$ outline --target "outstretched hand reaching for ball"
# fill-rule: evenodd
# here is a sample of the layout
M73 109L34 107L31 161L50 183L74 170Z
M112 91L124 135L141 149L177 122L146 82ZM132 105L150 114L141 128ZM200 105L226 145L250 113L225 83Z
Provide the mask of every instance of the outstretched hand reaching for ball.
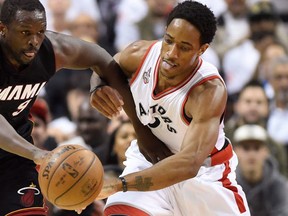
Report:
M34 161L36 164L40 164L44 161L43 160L48 153L50 151L43 150L33 145L26 140L18 134L5 118L4 116L0 114L0 123L1 127L0 134L0 148L6 151Z

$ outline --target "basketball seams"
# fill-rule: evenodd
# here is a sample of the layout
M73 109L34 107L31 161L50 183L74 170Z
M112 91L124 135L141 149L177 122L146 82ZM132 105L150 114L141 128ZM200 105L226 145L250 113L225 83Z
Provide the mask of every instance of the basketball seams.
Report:
M69 145L62 145L53 150L46 158L41 165L39 172L39 183L43 196L54 205L60 208L70 210L80 209L85 207L93 202L101 191L102 187L103 187L104 173L103 165L95 153L78 145L71 144ZM65 172L69 175L68 177Z
M95 161L96 163L96 155L93 155L93 159L85 171L73 185L70 186L72 187L66 188L68 189L54 200L54 201L57 206L57 200L59 199L69 192L70 192L71 188L72 190L73 188L78 182L82 180L82 177L89 171L92 166ZM68 205L62 205L58 207L67 207L76 205L80 205L80 204L85 202L89 199L97 192L99 191L96 191L93 193L84 200L81 200L83 201L76 204ZM97 181L98 184L95 185L95 187L99 186L98 183L99 185L99 181ZM85 150L87 149L82 149ZM102 177L103 179L103 174Z
M48 191L50 187L50 184L52 180L54 175L59 168L60 167L61 167L64 161L69 157L75 153L80 151L83 150L87 150L85 149L75 149L74 151L70 153L63 159L62 160L62 161L54 170L50 175L49 181L47 185L46 194L48 200L49 200L49 196Z

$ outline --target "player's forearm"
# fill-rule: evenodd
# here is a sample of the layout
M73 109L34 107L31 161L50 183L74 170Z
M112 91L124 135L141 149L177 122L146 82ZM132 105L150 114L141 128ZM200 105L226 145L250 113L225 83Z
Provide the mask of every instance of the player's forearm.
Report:
M31 160L32 160L36 159L34 158L35 154L39 149L27 141L18 134L2 115L0 115L0 124L2 128L1 127L0 134L0 148L8 152L19 155L19 156L24 157Z
M107 181L105 181L101 192L98 199L103 199L117 192L122 191L152 191L161 189L191 178L195 177L198 168L193 168L193 164L191 163L189 158L181 158L174 155L163 160L152 167L144 170L126 175L124 178L125 183L119 179L115 179Z

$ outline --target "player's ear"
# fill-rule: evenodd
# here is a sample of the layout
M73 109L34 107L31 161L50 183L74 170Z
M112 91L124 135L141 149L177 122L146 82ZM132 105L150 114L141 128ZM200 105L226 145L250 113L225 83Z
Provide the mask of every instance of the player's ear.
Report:
M201 56L206 50L209 46L209 45L210 44L206 43L202 45L201 46L198 52L198 56Z

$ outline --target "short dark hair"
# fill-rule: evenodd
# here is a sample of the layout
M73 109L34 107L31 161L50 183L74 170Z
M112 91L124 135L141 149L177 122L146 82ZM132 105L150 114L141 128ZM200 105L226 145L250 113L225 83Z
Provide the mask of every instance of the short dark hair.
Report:
M37 10L45 13L45 9L44 7L39 0L5 0L2 6L0 15L0 19L3 24L7 25L11 23L15 18L16 12L24 10L25 11L33 11Z
M251 80L243 86L243 87L240 91L238 96L238 100L240 96L247 88L257 88L257 87L262 89L265 95L268 102L269 102L269 99L267 95L266 94L265 89L262 83L260 83L262 82L256 79L253 79Z
M200 32L201 36L200 41L201 45L207 43L211 43L214 37L217 28L217 24L216 19L213 13L207 6L202 4L198 2L188 0L178 4L171 12L168 16L167 21L167 26L171 23L173 19L178 18L183 19L189 22L197 28Z

